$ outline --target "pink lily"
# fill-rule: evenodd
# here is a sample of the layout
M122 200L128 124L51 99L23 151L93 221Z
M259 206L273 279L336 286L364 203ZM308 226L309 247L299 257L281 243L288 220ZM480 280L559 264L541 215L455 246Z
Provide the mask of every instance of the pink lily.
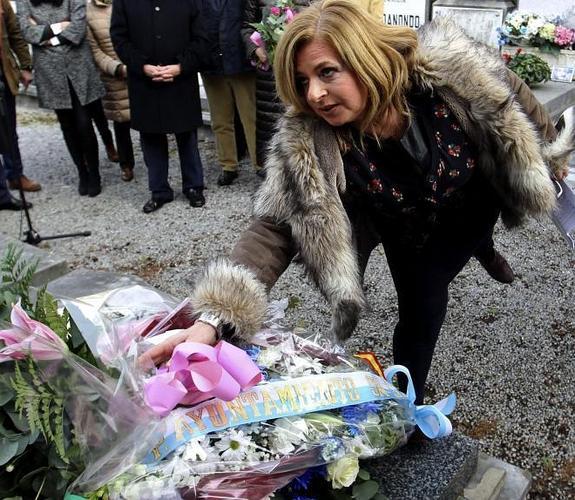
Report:
M10 318L13 328L0 331L0 340L4 341L6 347L0 348L0 362L12 360L24 359L29 354L36 360L50 360L62 358L63 354L67 349L65 342L54 332L48 327L42 323L34 320L29 317L18 302L12 309Z
M286 24L289 24L294 19L295 15L292 9L288 7L284 11L286 20Z
M277 16L281 15L281 10L279 7L275 6L270 8L270 11L272 15Z
M140 320L118 325L113 332L113 340L104 335L98 338L97 346L98 350L98 354L103 363L107 365L111 363L114 359L118 357L127 351L133 341L142 337L146 334L166 316L166 313L158 313L149 317Z

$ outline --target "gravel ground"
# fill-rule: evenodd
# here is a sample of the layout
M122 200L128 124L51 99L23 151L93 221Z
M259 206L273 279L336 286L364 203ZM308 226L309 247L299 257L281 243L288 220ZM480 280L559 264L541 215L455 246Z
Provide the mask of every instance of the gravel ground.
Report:
M455 429L479 440L484 451L530 471L534 477L532 498L575 498L575 350L574 281L575 255L571 253L550 221L532 221L519 231L508 232L499 227L495 239L518 275L513 285L502 285L490 279L475 261L470 263L452 284L449 309L429 378L429 393L438 399L455 390L459 402L453 417ZM183 297L190 291L196 273L208 259L230 252L240 230L248 224L252 195L260 182L247 163L242 164L240 176L233 186L222 188L215 186L218 173L213 140L208 131L202 131L201 147L206 179L206 207L199 209L191 208L181 194L158 212L145 216L141 210L148 196L145 168L138 151L135 181L126 184L120 180L118 166L102 160L103 193L95 199L77 195L77 175L63 142L59 128L52 115L26 110L20 114L20 142L27 175L42 182L43 191L28 195L35 207L31 212L34 227L42 236L90 229L92 237L49 241L41 244L67 259L71 267L133 273L173 295ZM366 274L367 293L371 306L350 343L350 348L372 349L381 354L385 364L391 363L391 338L397 312L395 294L382 251L375 251ZM296 264L280 280L272 292L273 298L298 297L301 303L287 316L292 325L306 325L313 331L325 331L329 324L329 308ZM1 232L18 238L24 223L21 214L1 211ZM176 157L170 175L176 193L181 186Z

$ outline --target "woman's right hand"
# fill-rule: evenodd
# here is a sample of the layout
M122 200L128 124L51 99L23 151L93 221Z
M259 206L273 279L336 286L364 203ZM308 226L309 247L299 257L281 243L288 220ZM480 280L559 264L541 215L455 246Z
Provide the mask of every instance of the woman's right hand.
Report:
M157 366L169 360L175 347L184 342L193 342L202 343L210 345L215 345L217 338L217 333L215 328L209 324L197 321L192 326L173 336L161 343L153 347L144 353L138 360L141 366L147 367L151 361Z
M268 56L266 51L263 47L260 47L256 48L255 53L259 61L259 65L263 65L267 64L268 60Z
M63 31L72 23L69 21L62 21L58 24L60 24L62 31Z

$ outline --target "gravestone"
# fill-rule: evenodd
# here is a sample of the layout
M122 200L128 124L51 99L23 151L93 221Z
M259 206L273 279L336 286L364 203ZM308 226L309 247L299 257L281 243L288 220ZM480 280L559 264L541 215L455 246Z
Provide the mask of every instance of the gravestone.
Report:
M38 260L38 265L32 281L32 285L38 287L42 286L51 281L67 273L68 269L66 261L50 250L41 249L25 243L0 233L0 254L3 256L10 245L14 245L18 248L23 250L23 257L28 260Z

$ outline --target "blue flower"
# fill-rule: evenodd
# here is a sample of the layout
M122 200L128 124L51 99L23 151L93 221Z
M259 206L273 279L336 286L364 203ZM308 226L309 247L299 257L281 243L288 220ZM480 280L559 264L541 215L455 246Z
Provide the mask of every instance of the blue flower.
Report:
M310 497L305 494L309 489L314 479L318 478L325 479L327 472L325 464L320 466L312 467L308 469L301 475L290 482L286 489L282 490L283 493L293 500L315 500L314 497ZM292 493L295 496L291 496Z
M341 414L345 421L349 424L356 424L364 422L367 418L369 413L378 413L381 409L380 403L371 403L365 403L358 405L348 406L341 409Z
M245 349L245 351L251 359L255 362L256 362L259 355L261 351L261 347L254 345L253 345L249 348Z
M345 447L341 439L333 436L325 439L322 443L322 456L323 460L327 463L331 462L339 458L343 455L345 451Z

